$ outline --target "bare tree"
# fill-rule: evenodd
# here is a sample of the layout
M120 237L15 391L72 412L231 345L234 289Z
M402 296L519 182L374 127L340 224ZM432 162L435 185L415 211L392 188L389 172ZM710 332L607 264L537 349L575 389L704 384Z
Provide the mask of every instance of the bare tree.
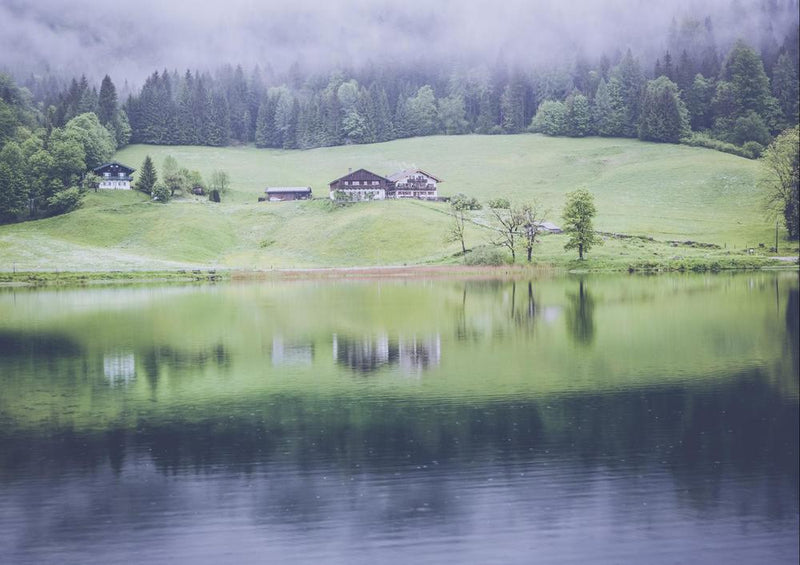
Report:
M465 226L466 224L465 209L462 207L451 206L449 213L452 219L445 236L445 241L450 242L460 242L462 249L462 255L466 257L465 236Z
M538 236L541 232L543 222L548 212L543 210L541 205L538 201L534 200L530 203L522 204L519 209L519 213L522 218L522 239L527 255L527 261L531 262L533 248Z
M511 252L512 258L512 263L515 262L515 255L517 243L522 235L522 228L524 220L520 207L514 206L507 208L489 208L495 234L491 242L494 245L507 248Z

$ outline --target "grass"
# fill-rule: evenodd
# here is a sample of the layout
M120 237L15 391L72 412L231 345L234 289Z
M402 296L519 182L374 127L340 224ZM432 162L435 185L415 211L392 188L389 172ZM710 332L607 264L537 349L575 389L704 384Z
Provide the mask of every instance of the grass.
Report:
M643 236L624 240L608 237L605 245L592 250L587 261L578 264L572 253L563 252L564 236L546 236L536 250L536 261L583 269L638 269L641 265L672 269L699 264L758 266L767 260L741 254L748 247L760 252L774 245L774 224L765 218L757 185L759 163L707 149L620 139L574 139L518 135L429 137L362 146L348 146L300 151L263 150L247 146L230 148L130 146L114 155L116 160L138 168L148 153L159 167L166 155L173 155L182 166L201 171L207 178L214 169L225 169L231 177L231 190L219 205L194 196L181 198L164 205L150 202L140 193L104 191L87 195L83 208L64 216L0 227L0 270L166 270L184 268L255 269L460 263L458 244L443 243L448 221L445 204L406 201L361 203L334 209L326 200L328 182L360 166L383 175L413 165L445 179L439 190L444 196L462 192L484 201L500 195L519 202L536 198L550 211L548 218L558 224L566 192L582 186L594 193L598 210L595 227L604 232ZM316 201L290 203L257 203L257 198L268 185L311 185ZM468 247L485 243L487 230L473 224L467 234ZM670 245L669 240L713 243L720 249ZM781 255L791 255L798 249L781 242ZM475 220L486 221L485 212L478 212Z

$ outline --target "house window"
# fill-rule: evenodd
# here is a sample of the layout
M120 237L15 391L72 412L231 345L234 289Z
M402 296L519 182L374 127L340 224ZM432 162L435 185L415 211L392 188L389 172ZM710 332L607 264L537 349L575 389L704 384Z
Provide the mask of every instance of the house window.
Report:
M124 172L119 172L118 174L119 178L124 178L125 174Z
M372 185L374 186L379 185L379 181L372 181Z
M352 181L352 185L355 186L359 186L360 182L358 181Z
M110 178L110 173L108 172L104 172L103 174L104 178Z

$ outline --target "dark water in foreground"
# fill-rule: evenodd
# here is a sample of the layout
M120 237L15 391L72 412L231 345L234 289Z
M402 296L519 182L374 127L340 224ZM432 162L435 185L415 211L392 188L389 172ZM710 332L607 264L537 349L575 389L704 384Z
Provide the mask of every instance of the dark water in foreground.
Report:
M213 287L150 287L0 292L0 563L798 563L798 282L796 273L713 276L567 278L534 282L450 281L232 284Z

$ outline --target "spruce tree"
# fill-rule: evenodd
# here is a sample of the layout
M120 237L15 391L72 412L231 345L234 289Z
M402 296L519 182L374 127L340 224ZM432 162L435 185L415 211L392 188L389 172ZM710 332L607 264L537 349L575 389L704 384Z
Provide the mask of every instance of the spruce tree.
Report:
M639 138L643 140L678 143L681 137L689 132L688 113L678 94L677 85L664 75L654 80L648 82L642 104L639 129Z
M155 167L150 156L148 154L144 160L138 175L136 183L136 189L146 194L150 195L158 179Z
M117 110L117 95L115 86L108 75L105 75L101 83L98 104L98 117L101 124L105 125L111 122L115 117Z

